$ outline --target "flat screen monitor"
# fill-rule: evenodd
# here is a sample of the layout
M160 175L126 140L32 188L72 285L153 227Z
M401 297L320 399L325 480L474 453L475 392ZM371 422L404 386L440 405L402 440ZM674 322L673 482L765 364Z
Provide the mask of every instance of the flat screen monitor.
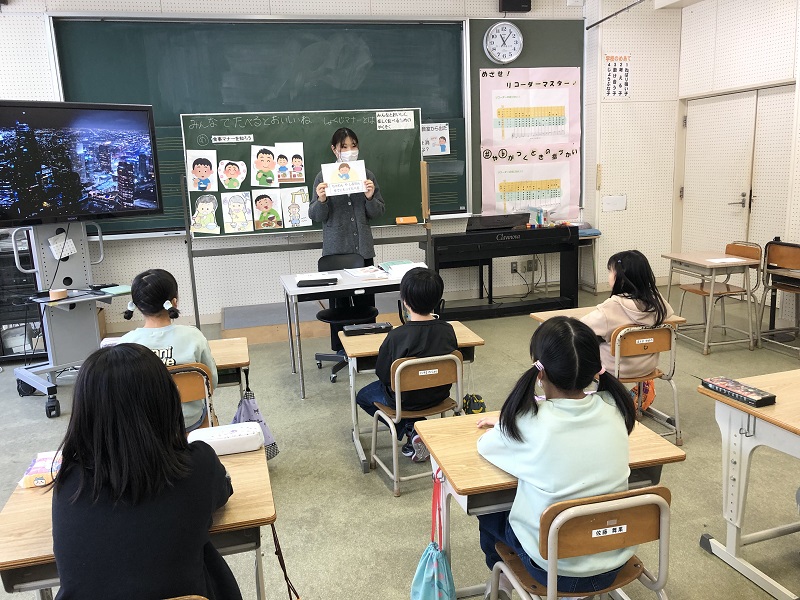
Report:
M142 215L164 212L159 188L152 106L63 103L43 103L0 101L0 227Z

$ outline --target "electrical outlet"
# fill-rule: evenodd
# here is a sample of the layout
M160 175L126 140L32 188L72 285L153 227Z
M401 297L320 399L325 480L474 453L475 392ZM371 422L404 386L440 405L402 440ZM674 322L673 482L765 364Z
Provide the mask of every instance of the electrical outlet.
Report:
M530 260L527 260L526 271L528 272L532 272L534 269L534 262L531 258Z
M511 273L517 273L518 271L518 264L516 261L512 261L514 262L511 262Z

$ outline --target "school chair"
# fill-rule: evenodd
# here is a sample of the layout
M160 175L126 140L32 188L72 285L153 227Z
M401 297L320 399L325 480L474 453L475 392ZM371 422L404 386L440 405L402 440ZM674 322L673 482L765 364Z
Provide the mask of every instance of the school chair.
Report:
M377 464L393 480L394 497L400 496L400 482L430 476L430 471L413 475L400 476L398 456L400 443L397 437L396 425L402 419L418 419L439 414L443 418L448 410L453 410L456 415L461 413L463 366L462 354L456 350L450 354L425 358L403 358L393 361L391 369L392 389L395 393L396 400L394 409L383 404L375 403L377 410L373 417L370 458L370 468L375 469ZM455 399L448 397L436 406L419 411L401 410L403 392L425 389L454 383L456 387ZM392 467L391 471L376 453L379 420L384 421L389 428L392 442Z
M206 412L205 418L199 428L204 428L218 425L218 420L214 412L212 398L213 389L211 373L206 365L201 363L187 363L167 367L178 389L182 403L203 400L205 404Z
M330 361L335 363L332 368L329 377L332 384L336 382L338 372L347 366L347 358L343 354L335 353L341 348L337 333L346 325L361 324L375 322L378 312L377 307L355 302L355 295L344 298L337 298L329 300L329 308L319 311L316 316L317 320L330 324L331 328L331 347L332 353L315 353L317 368L322 369L322 361ZM357 254L336 254L323 256L318 261L318 272L364 267L364 258Z
M678 396L677 388L673 379L676 362L676 331L672 326L667 324L651 327L629 324L617 328L612 334L610 342L611 352L615 359L614 374L622 384L636 383L638 387L639 405L636 410L641 411L641 402L644 396L643 383L650 380L661 379L668 382L671 387L674 407L674 415L670 416L651 406L641 413L658 422L669 430L661 436L676 435L675 443L682 446L682 434L680 424ZM641 356L657 354L668 352L669 365L666 372L657 367L651 372L638 377L620 377L621 361L627 357Z
M721 311L721 324L713 326L722 329L723 334L727 335L728 328L751 337L755 334L755 339L759 339L759 324L757 320L755 333L732 327L726 326L725 297L738 296L746 301L748 310L751 310L751 300L753 309L759 304L754 293L758 288L762 278L762 247L755 243L740 241L735 241L726 245L725 254L759 260L759 265L750 266L750 270L755 270L755 284L751 286L750 298L747 298L747 290L743 287L737 286L729 283L731 274L727 275L723 280L714 282L714 307L719 303ZM698 283L684 284L679 286L682 292L679 307L678 314L682 315L683 305L687 293L702 297L703 322L681 326L681 331L696 328L705 329L708 319L706 300L710 294L710 280L704 280ZM750 277L749 269L745 276Z
M764 341L788 348L796 352L799 348L774 337L780 334L790 334L795 341L800 331L800 245L776 240L766 243L763 276L763 284L764 288L757 323L759 327L759 346L763 347ZM776 328L774 316L778 290L794 296L794 327ZM760 330L768 295L771 296L770 321L766 331Z
M504 573L522 600L542 599L553 600L559 597L580 597L596 595L630 600L621 588L637 579L662 600L668 600L664 589L668 574L670 511L671 493L665 486L653 486L639 489L559 502L548 507L541 515L539 550L542 557L547 560L548 586L540 585L525 568L520 557L504 543L498 542L495 547L502 560L493 565L490 600L497 600L500 574ZM580 557L634 546L658 540L659 547L657 576L653 575L636 555L632 556L621 569L611 586L594 592L557 592L558 559Z

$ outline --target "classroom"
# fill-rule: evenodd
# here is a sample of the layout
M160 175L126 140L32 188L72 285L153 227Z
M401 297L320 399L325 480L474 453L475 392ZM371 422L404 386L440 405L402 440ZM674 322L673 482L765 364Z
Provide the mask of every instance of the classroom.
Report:
M354 450L347 368L331 383L329 362L316 369L311 355L332 352L326 324L316 322L317 303L301 303L304 372L296 373L281 275L316 272L325 234L317 227L296 231L187 237L183 201L195 202L202 191L187 188L185 159L193 149L182 143L190 115L303 112L331 113L307 159L306 187L325 160L338 113L407 109L416 123L448 123L451 155L429 159L427 168L397 160L359 128L361 157L380 182L388 216L373 229L375 264L398 259L430 262L431 238L465 233L468 217L482 212L481 72L500 68L487 57L483 35L498 22L513 22L525 36L521 55L501 69L579 68L580 161L572 183L578 220L602 232L578 253L576 306L593 307L609 297L606 263L618 251L637 249L648 258L662 295L692 323L704 318L703 297L690 293L682 303L680 285L690 281L664 254L722 252L733 241L800 243L800 98L795 93L800 51L800 0L530 0L531 10L519 13L508 0L354 1L346 5L325 0L217 3L200 0L0 0L0 101L63 101L153 104L165 213L131 231L115 231L114 219L103 220L102 261L90 267L92 281L127 285L145 269L160 268L174 274L180 293L181 324L198 325L207 339L248 338L249 382L281 451L268 465L278 533L289 576L302 598L407 598L419 559L430 539L431 477L402 482L402 495L393 497L391 480L377 468L364 474ZM723 543L732 530L720 508L726 492L720 467L726 452L714 400L697 392L700 378L719 376L741 379L799 369L798 352L768 344L750 349L741 343L707 346L678 337L675 373L685 460L664 465L660 483L672 493L668 596L673 599L798 598L800 590L796 533L745 546L741 556L780 585L770 593L700 547L704 533ZM35 454L58 447L70 419L74 370L58 377L59 417L46 418L43 396L19 396L14 371L23 361L0 361L0 403L7 418L0 442L0 504L4 504ZM464 366L464 393L481 394L489 411L499 411L517 378L530 366L529 341L537 325L529 311L457 319L484 342ZM491 273L469 266L441 269L447 308L487 290L499 300L550 286L544 297L556 294L565 272L558 251L491 257ZM750 461L744 533L798 523L797 448L776 450L773 444ZM452 502L450 551L456 587L482 585L489 576L479 542L478 521ZM261 527L261 549L267 598L287 594L269 527ZM101 305L106 336L118 336L141 325L141 315L123 318L130 295ZM225 556L246 599L258 597L252 552ZM236 385L215 390L214 405L220 423L230 423L242 394ZM750 303L730 298L725 304L729 329L748 330ZM774 317L779 327L795 323L797 296L782 291ZM396 290L377 296L378 320L399 323ZM627 69L623 98L609 94L610 68L624 59ZM427 169L432 217L424 225L416 184ZM656 406L671 414L670 385L658 381ZM417 465L401 457L400 473L431 474L430 461ZM361 80L364 55L382 67L375 81ZM635 581L624 590L634 600L654 594ZM648 544L638 554L649 568L658 562L656 549ZM0 588L0 598L44 598L30 589L15 593ZM378 434L381 456L392 456L388 433ZM90 238L86 254L96 263L101 248ZM394 225L405 214L418 216L418 224ZM735 339L735 333L712 332L712 341ZM646 418L641 424L662 434L666 428ZM332 92L319 97L315 76ZM368 454L371 436L362 432L361 443ZM441 88L425 87L434 72ZM760 303L762 284L753 293Z

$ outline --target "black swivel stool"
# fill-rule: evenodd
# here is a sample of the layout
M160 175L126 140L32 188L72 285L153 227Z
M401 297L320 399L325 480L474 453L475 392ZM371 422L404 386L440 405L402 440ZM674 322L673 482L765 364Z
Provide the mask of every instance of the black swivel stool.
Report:
M376 307L357 303L354 296L332 299L329 303L329 308L319 311L316 316L317 320L331 324L331 350L336 351L342 348L337 334L346 325L362 324L375 322L378 312ZM364 267L364 258L357 254L335 254L321 257L318 262L318 272ZM331 369L330 380L333 384L336 380L338 371L342 370L347 364L347 359L344 355L335 353L315 353L316 366L321 369L323 361L331 361L335 363Z

